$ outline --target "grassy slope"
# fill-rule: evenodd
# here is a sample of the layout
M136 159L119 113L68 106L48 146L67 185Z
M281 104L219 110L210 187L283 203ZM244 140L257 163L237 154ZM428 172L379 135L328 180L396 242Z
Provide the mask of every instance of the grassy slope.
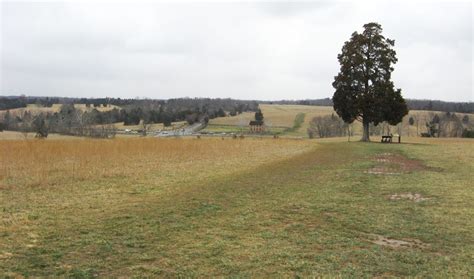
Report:
M209 165L191 164L177 172L157 169L142 176L111 174L108 179L89 179L85 175L82 181L37 187L8 187L0 190L3 215L16 217L4 218L4 224L17 224L21 228L9 228L0 233L0 253L11 252L0 258L0 272L36 275L103 275L120 276L143 275L165 276L186 275L206 276L213 275L333 275L356 276L368 275L423 276L472 276L474 213L474 190L471 184L474 154L472 141L431 140L417 144L392 145L334 142L315 144L311 141L293 141L300 147L288 152L284 158L269 154L274 159L262 161L243 149L234 152L233 158L246 158L249 167L236 162L211 162L202 149L196 158L202 157ZM374 163L369 159L381 152L399 153L423 160L428 166L439 167L443 171L423 171L393 176L368 175L363 172ZM431 245L426 249L396 249L381 247L368 241L369 232L399 239L418 239ZM425 202L387 201L387 194L414 192L433 198ZM275 140L245 140L256 146L255 151L271 152L267 147L276 148ZM220 150L213 155L218 157L229 141L215 140L209 143ZM289 148L288 141L282 141L280 152ZM141 163L133 161L126 164L135 168Z
M305 121L306 114L304 113L298 113L295 117L294 122L292 127L285 130L284 133L290 135L294 134L299 135L299 130L301 129L302 125Z

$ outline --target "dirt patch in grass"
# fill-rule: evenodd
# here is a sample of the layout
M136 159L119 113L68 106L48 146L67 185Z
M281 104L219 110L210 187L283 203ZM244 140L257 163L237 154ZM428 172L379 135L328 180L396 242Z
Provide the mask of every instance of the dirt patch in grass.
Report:
M416 202L420 202L425 201L430 199L431 198L424 197L420 194L416 193L401 193L399 194L393 194L388 197L389 200L408 200Z
M417 239L404 239L402 240L389 238L384 236L375 234L371 234L369 237L370 241L371 242L378 245L386 247L394 248L395 249L414 248L425 249L429 247L429 244L423 242Z
M365 172L370 174L385 175L395 175L405 173L410 173L415 171L432 170L438 170L424 165L422 161L411 159L399 154L391 153L382 153L375 155L373 161L377 162L375 166Z
M0 253L0 259L8 259L12 257L13 255L12 253L6 252L2 252L4 253Z

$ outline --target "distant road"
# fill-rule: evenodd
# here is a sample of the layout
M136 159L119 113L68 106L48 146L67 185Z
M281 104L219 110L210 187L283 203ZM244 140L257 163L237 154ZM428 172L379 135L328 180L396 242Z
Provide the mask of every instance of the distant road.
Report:
M188 136L208 126L204 123L199 122L182 128L170 131L162 131L156 134L157 137L161 137L178 136Z

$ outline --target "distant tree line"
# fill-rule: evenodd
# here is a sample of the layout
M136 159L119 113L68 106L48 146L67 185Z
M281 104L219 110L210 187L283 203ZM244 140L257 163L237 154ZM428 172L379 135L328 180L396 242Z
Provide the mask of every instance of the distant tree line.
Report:
M190 98L181 98L179 99L170 99L165 101L153 100L149 100L126 106L120 112L120 118L115 122L124 122L125 125L138 125L141 121L147 124L152 123L162 123L166 126L170 126L172 122L185 121L189 124L193 124L197 122L203 122L207 123L209 119L212 119L217 117L232 116L248 111L258 111L258 103L255 101L244 101L229 99Z
M230 99L183 98L166 100L153 99L111 98L77 98L55 97L37 97L15 96L0 97L0 110L4 110L25 107L29 104L37 104L46 107L50 107L54 104L86 104L87 107L105 107L111 105L123 107L132 106L142 106L143 104L154 103L162 104L165 103L174 103L178 106L184 105L193 108L193 104L198 104L213 102L214 104L221 103L218 106L231 113L237 113L237 110L228 109L236 102L242 102L248 104L252 103L269 104L285 104L300 105L323 106L333 106L332 99L328 98L318 99L294 100L264 101L242 101ZM474 113L474 102L449 102L434 100L422 100L406 99L409 110L422 110L467 113Z
M474 102L449 102L434 100L423 100L405 99L409 110L417 110L440 111L447 112L470 113L474 113ZM287 104L296 105L326 106L333 106L333 102L329 97L324 99L304 100L291 100L269 101L259 101L259 103L264 104L279 104L283 105Z
M165 126L170 126L172 122L187 121L190 125L199 122L207 123L212 118L239 114L246 111L258 111L258 104L254 101L241 101L229 99L219 99L186 98L182 99L171 99L166 101L158 100L136 100L132 103L124 102L122 108L115 108L105 111L100 111L93 105L86 110L78 109L71 103L63 104L58 112L53 112L34 114L27 109L20 115L13 115L8 109L0 120L0 128L7 130L13 130L25 132L35 132L38 137L47 137L49 132L71 135L98 137L113 137L116 131L113 127L113 123L122 122L126 125L142 125L142 131L145 136L150 124L161 123ZM78 103L86 100L78 99Z
M27 106L27 101L23 98L12 98L0 97L0 110L5 110L18 108L22 108Z
M84 104L88 107L96 107L112 105L121 106L130 105L135 103L139 100L135 99L107 98L79 98L57 97L39 97L17 96L9 96L5 97L0 97L0 110L5 110L10 109L21 108L25 107L29 104L35 104L44 107L50 107L54 104Z
M320 106L333 106L333 104L332 99L328 98L323 98L325 99L316 99L296 100L289 100L269 101L259 101L260 104L270 104L289 105L299 105Z
M407 99L407 104L410 110L418 110L439 111L448 112L469 113L474 113L474 102L448 102L433 100L419 100Z

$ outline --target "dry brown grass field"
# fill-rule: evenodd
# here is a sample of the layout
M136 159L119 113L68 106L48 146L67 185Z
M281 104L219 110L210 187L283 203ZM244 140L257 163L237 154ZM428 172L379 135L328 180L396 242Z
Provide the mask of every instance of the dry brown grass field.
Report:
M309 120L315 116L330 114L334 112L332 107L316 106L292 105L275 105L261 104L260 107L265 118L265 120L273 126L289 128L293 126L294 120L298 113L304 113L308 115L305 119L305 123L309 123ZM249 121L254 119L254 112L245 112L241 114L233 117L222 117L210 120L210 124L223 125L233 125L237 126L241 124L248 125Z
M227 139L205 138L199 139L117 138L110 140L95 140L89 139L3 140L0 145L0 273L8 277L195 277L224 276L275 277L304 276L356 277L373 276L468 277L473 274L472 263L474 240L471 233L474 228L472 174L474 158L473 140L408 138L405 144L391 144L348 142L346 138L314 140L300 140L261 138ZM371 174L370 170L380 167L376 159L385 156L390 173ZM420 197L420 203L403 197ZM392 243L406 243L401 247L395 247Z
M234 170L240 168L249 168L255 164L283 157L289 154L301 152L311 147L307 144L297 141L286 140L278 142L249 139L245 141L213 139L200 140L196 139L165 139L149 138L145 139L137 138L102 140L85 139L76 137L74 141L56 140L10 140L2 141L0 148L0 166L1 187L13 187L18 184L25 186L46 185L68 183L90 179L96 179L116 177L142 177L152 172L156 172L168 175L172 173L181 172L183 177L189 176L188 171L205 170L227 163ZM192 173L191 178L206 173Z

